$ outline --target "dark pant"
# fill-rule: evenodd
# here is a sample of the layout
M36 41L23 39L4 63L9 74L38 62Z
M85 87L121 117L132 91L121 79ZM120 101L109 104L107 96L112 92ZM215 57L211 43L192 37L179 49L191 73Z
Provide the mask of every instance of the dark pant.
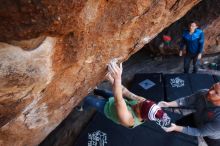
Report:
M220 146L220 139L211 139L207 137L204 137L204 139L208 145L209 146Z
M112 92L106 90L94 89L94 94L97 95L104 97L106 99L107 99L114 96Z
M194 114L193 113L188 115L187 115L183 117L175 122L177 125L186 126L195 127L193 128L197 127L194 121Z
M108 101L107 99L111 97L113 97L113 96L112 92L105 91L103 90L95 89L94 92L95 95L89 95L84 98L84 104L83 106L85 109L89 107L93 107L94 108L99 112L103 114L104 114L104 107L107 101ZM102 98L98 98L97 95L104 97Z
M190 66L192 60L193 62L193 73L197 73L200 62L197 58L197 55L187 54L184 59L184 73L189 73L189 70Z

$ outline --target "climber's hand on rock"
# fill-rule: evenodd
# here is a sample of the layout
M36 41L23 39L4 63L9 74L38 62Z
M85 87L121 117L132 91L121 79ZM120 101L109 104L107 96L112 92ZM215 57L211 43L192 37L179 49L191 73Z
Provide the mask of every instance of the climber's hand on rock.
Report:
M106 81L107 79L112 85L114 82L114 78L112 77L110 72L108 72L105 77Z
M121 80L122 70L122 63L120 63L120 66L118 66L116 60L115 62L114 60L109 63L111 64L108 64L108 70L114 80Z

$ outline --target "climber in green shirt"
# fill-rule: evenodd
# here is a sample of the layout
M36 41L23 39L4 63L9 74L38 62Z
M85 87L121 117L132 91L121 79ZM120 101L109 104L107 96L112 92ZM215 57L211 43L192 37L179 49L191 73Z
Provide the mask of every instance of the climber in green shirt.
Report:
M110 82L112 85L113 94L109 93L109 92L96 89L94 90L94 94L97 94L96 95L90 95L86 96L84 100L84 105L95 107L98 111L108 118L114 122L118 124L120 124L126 127L135 127L143 123L144 121L149 120L154 121L161 126L166 126L166 127L170 125L170 119L167 115L167 114L163 112L161 108L154 103L153 101L147 100L144 98L136 95L132 93L126 88L121 84L122 67L121 63L119 67L117 64L117 60L112 60L108 66L108 71L107 78ZM97 95L101 95L101 96L105 98L97 98Z

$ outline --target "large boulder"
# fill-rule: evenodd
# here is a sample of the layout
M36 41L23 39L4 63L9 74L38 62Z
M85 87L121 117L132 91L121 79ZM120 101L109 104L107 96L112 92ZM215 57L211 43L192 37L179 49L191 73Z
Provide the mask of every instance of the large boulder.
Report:
M29 146L38 144L61 122L82 99L96 85L102 80L106 72L106 65L111 59L117 58L122 62L141 48L151 40L166 27L180 18L195 5L201 0L129 0L125 1L121 0L114 1L110 0L30 0L26 1L0 0L0 42L0 81L0 145L9 146Z

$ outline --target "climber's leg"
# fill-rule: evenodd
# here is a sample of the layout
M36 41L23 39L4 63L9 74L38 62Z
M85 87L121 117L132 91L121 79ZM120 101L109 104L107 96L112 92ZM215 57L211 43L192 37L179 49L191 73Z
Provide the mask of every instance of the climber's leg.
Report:
M106 99L101 98L97 98L97 96L93 95L88 95L90 96L86 96L84 99L83 104L83 108L85 109L89 107L93 107L94 108L99 112L103 114L104 114L104 107L107 101Z

